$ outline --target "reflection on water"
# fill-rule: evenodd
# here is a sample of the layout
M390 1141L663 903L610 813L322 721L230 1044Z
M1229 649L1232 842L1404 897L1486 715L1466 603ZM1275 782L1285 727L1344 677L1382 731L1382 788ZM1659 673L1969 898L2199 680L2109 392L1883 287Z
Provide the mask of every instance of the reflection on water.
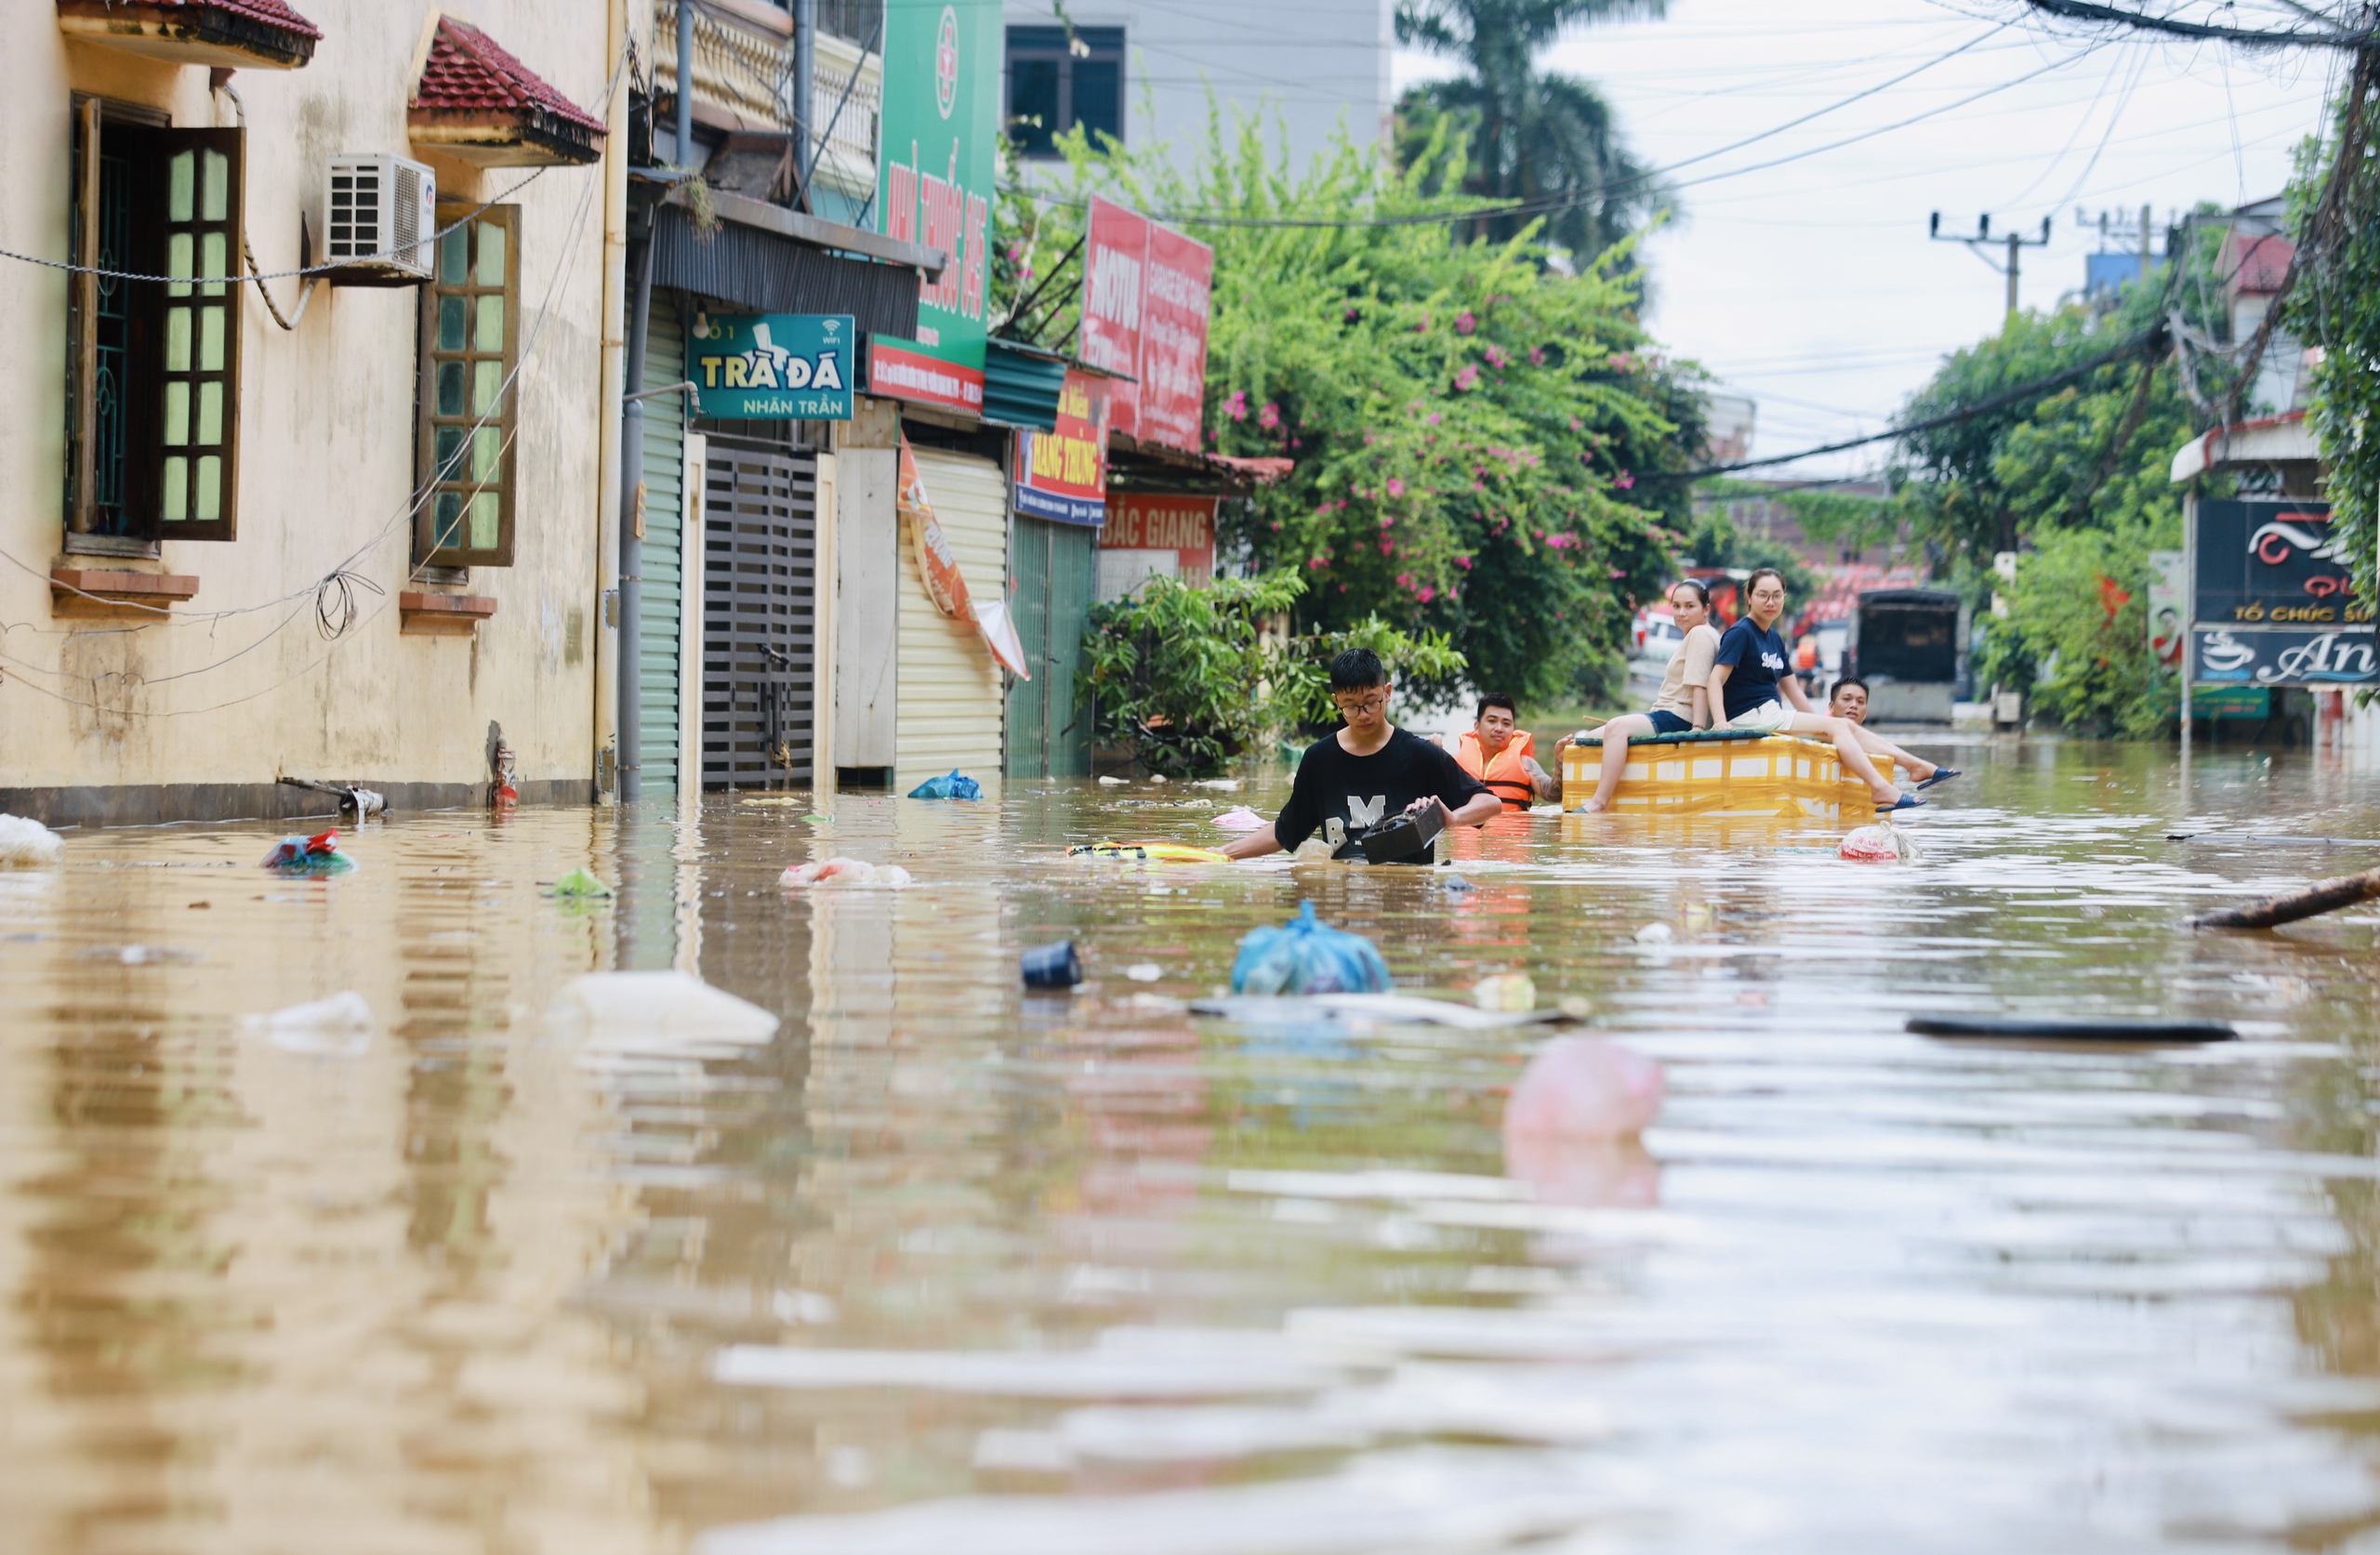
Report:
M65 870L0 876L0 1519L25 1550L1158 1552L2339 1547L2380 1524L2380 1036L2373 1032L2373 913L2342 915L2269 937L2192 938L2175 924L2207 903L2379 861L2372 849L2165 838L2178 829L2380 837L2367 782L2324 758L2216 756L2184 792L2160 752L2034 742L1968 745L1908 868L1843 864L1825 827L1513 818L1453 846L1472 893L1437 890L1444 872L1133 868L1064 859L1066 842L1151 834L1212 841L1204 816L1279 794L1013 784L975 806L841 795L822 824L805 797L713 796L697 813L418 815L351 837L357 875L286 881L257 870L267 831L240 826L74 835ZM1236 937L1305 898L1380 943L1403 986L1449 989L1514 968L1668 1066L1668 1106L1641 1146L1501 1140L1502 1102L1542 1033L1193 1021L1181 1005L1224 982ZM783 1017L758 1047L588 1046L547 1015L565 982L588 971L679 968ZM1942 1045L1901 1034L1915 1010L2168 1012L2234 1020L2244 1040L2219 1048L2108 1051ZM244 1019L354 989L375 1012L368 1044L276 1042ZM838 852L908 867L912 890L780 893L785 864ZM1018 950L1076 938L1095 981L1072 997L1019 995ZM577 864L616 883L611 902L558 902L538 889Z

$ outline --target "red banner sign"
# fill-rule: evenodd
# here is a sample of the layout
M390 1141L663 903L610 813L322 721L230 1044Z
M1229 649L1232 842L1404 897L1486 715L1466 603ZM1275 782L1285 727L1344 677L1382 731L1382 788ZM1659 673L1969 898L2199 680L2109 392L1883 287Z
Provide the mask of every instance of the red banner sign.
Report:
M1196 453L1200 447L1213 251L1209 246L1161 225L1149 223L1144 290L1138 438Z
M1106 471L1105 452L1111 378L1069 369L1062 389L1054 429L1046 432L1020 430L1016 435L1014 498L1018 512L1063 522L1091 526L1102 524L1105 512Z
M942 405L979 415L984 407L985 381L983 371L959 365L895 346L881 338L870 341L869 394L881 398L894 398Z
M1083 257L1084 273L1079 354L1085 362L1123 376L1110 390L1110 429L1136 438L1139 434L1137 379L1142 348L1144 283L1150 223L1137 212L1092 196Z

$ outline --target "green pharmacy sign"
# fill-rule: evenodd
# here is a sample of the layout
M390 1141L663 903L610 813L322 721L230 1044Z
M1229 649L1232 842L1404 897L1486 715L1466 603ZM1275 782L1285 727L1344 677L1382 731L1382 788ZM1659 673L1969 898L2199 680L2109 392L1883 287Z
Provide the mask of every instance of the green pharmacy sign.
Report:
M696 321L688 348L689 374L695 386L698 415L708 418L759 420L848 420L852 417L855 331L853 319L847 315L768 314L741 316L714 314Z
M939 276L921 286L915 338L871 336L869 388L874 395L935 403L979 415L983 408L986 312L1004 30L1000 0L901 0L886 7L879 205L883 233L937 249L948 257Z

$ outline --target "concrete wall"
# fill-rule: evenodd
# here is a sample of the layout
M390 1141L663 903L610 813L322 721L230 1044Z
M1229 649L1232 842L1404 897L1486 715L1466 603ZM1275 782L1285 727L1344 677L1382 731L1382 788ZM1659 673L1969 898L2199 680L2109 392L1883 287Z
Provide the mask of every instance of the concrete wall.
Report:
M412 583L416 291L322 287L294 334L279 329L250 285L242 306L238 540L223 544L166 540L156 562L63 556L65 274L1 259L0 336L12 343L0 373L0 797L80 792L83 814L140 820L145 810L259 814L282 772L456 797L485 780L487 724L501 721L530 797L586 797L592 763L599 480L603 211L602 166L549 168L509 198L522 207L522 305L516 565L471 571L468 589L499 600L498 613L469 637L400 636L396 596ZM298 264L300 211L317 204L324 160L339 152L410 153L438 167L441 196L484 200L502 195L530 169L481 170L412 151L404 127L410 65L429 7L425 0L301 0L324 36L311 65L295 72L243 69L232 79L247 111L245 230L258 263L269 272ZM60 39L47 6L18 5L0 96L0 227L18 249L64 259L70 253L71 92L80 90L169 112L178 125L232 125L233 103L209 90L208 72ZM601 114L610 71L602 7L586 0L480 0L468 16L579 104ZM201 591L166 624L54 620L46 573L61 563L196 574ZM317 632L311 585L343 560L358 580L359 620L335 642ZM296 282L269 283L284 313L298 302Z
M1127 142L1137 148L1170 142L1178 159L1203 155L1210 91L1226 111L1263 119L1270 139L1278 119L1299 168L1326 148L1340 126L1359 143L1383 138L1393 104L1390 94L1393 7L1388 0L1306 0L1288 6L1261 0L1208 0L1195 7L1171 0L1090 0L1064 7L1077 27L1125 27ZM1046 0L1007 0L1006 24L1049 26L1058 21Z

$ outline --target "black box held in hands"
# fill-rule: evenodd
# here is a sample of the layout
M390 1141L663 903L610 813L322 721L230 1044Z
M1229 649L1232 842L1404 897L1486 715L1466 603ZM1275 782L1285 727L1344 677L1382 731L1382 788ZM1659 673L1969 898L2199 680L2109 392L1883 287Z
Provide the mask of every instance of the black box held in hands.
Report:
M1442 805L1434 804L1417 811L1408 811L1375 824L1354 839L1368 863L1381 864L1409 859L1428 849L1445 826L1446 810Z

